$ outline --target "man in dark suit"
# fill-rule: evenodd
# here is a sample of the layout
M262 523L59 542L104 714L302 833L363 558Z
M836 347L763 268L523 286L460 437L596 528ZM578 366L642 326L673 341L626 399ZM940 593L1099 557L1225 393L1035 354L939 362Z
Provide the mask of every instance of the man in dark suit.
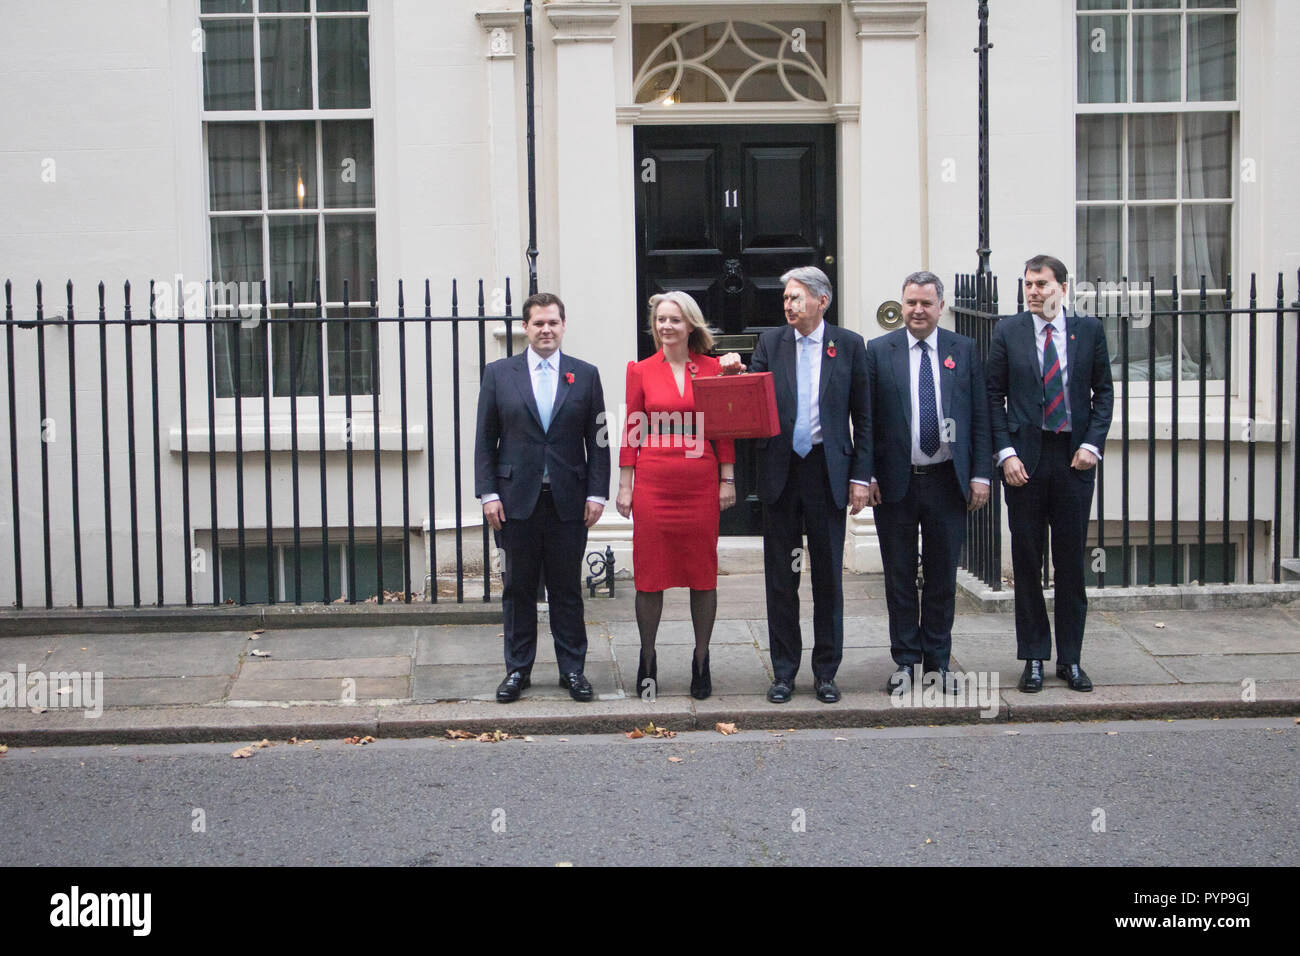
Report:
M775 704L790 700L801 659L798 586L805 555L811 564L814 609L812 667L814 689L819 700L831 704L841 698L834 679L842 658L843 632L842 568L847 505L855 515L866 505L870 472L867 461L868 393L865 344L858 334L823 322L832 294L828 277L816 267L800 267L783 274L785 327L765 331L756 345L749 368L755 372L772 371L781 432L759 442L758 495L764 507L764 558L769 639L774 679L766 697ZM723 356L724 370L740 370L739 355ZM806 532L807 551L801 546Z
M1046 530L1051 529L1058 676L1074 691L1090 691L1093 685L1081 666L1081 650L1086 614L1085 551L1095 472L1112 418L1113 389L1105 331L1098 319L1064 310L1068 271L1058 258L1038 254L1025 263L1024 288L1028 311L1000 320L994 329L986 367L994 443L1002 472L1011 534L1018 658L1026 662L1018 687L1029 694L1042 689L1043 661L1051 655L1052 636L1040 583Z
M608 494L610 474L609 450L597 442L605 408L598 369L559 350L565 327L564 305L554 294L538 293L524 300L522 313L529 346L522 354L491 363L485 369L480 390L475 448L475 493L505 555L502 598L507 676L497 689L497 701L513 702L528 685L536 651L538 587L545 576L560 682L576 701L590 701L595 694L583 672L587 645L581 586L581 567L588 529L599 520Z
M873 477L868 492L883 558L892 656L897 666L885 689L906 692L925 675L935 673L945 692L951 689L949 670L957 565L965 533L965 513L983 507L990 497L992 442L983 369L973 339L937 327L944 308L942 280L930 271L910 274L902 285L904 327L867 343L871 419L867 469ZM918 526L922 543L923 594L917 602Z

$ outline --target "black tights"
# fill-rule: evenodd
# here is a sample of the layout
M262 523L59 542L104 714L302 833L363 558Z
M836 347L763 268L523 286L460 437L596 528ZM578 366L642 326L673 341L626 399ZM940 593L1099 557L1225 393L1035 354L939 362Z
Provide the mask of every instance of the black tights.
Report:
M641 658L643 666L648 669L654 655L656 638L663 607L663 592L638 591L635 600L635 612L641 643ZM695 658L697 665L702 665L707 654L717 612L717 590L690 590L690 608L695 640Z

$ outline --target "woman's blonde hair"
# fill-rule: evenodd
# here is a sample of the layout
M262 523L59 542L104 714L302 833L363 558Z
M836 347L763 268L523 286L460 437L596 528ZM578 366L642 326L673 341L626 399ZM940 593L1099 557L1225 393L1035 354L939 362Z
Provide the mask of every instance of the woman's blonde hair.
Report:
M675 290L652 296L649 301L649 330L657 350L662 347L655 320L658 305L666 301L677 305L691 329L688 338L688 350L697 354L706 354L712 351L715 343L712 332L707 325L698 304L687 292Z

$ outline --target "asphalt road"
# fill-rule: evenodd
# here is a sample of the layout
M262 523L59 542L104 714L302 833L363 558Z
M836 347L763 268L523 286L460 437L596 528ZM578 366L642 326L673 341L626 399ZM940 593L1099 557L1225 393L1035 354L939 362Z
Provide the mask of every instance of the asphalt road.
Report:
M601 736L504 741L384 740L361 746L330 740L272 746L234 760L231 744L15 749L0 759L0 865L218 865L677 864L1214 865L1274 866L1300 863L1299 726L1290 718L1272 719L1094 724L991 725L869 730L681 734L672 740Z

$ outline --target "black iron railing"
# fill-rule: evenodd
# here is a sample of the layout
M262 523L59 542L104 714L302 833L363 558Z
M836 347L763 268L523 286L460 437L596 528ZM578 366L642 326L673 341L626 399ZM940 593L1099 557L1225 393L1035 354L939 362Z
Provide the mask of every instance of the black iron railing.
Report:
M1300 467L1295 428L1300 399L1299 307L1286 304L1283 275L1279 273L1271 303L1252 273L1243 306L1234 308L1232 281L1211 295L1202 276L1198 293L1163 292L1153 276L1141 282L1078 282L1073 291L1073 308L1096 315L1106 326L1115 391L1112 425L1096 478L1095 512L1090 526L1091 572L1096 587L1277 582L1284 580L1284 561L1300 558L1300 514L1297 510ZM957 331L974 338L983 358L999 315L996 277L958 275L953 308ZM1002 585L1000 494L993 494L992 507L970 515L962 565L996 591ZM1180 498L1191 488L1197 501L1194 517L1180 513ZM1271 391L1261 391L1261 369L1272 369ZM1194 471L1181 458L1192 447L1195 451ZM1260 339L1267 329L1272 341L1265 355ZM1022 287L1017 292L1016 312L1024 310ZM1272 483L1262 480L1261 468L1272 468ZM1180 290L1177 275L1164 288ZM1263 558L1268 570L1259 573L1257 557ZM1118 493L1117 509L1106 501Z
M218 314L208 286L202 315L188 314L178 288L175 315L158 314L159 287L150 282L147 318L133 300L130 282L122 289L121 318L109 318L104 283L98 284L98 317L78 318L72 282L66 284L66 313L51 317L39 282L31 310L16 308L12 284L5 282L6 413L1 415L11 471L8 532L12 540L12 588L0 573L0 600L19 608L35 603L85 606L88 576L110 608L126 602L113 572L125 562L113 549L130 541L131 605L196 604L195 573L212 573L212 604L438 600L437 475L447 475L454 499L445 511L454 516L456 601L464 601L468 570L464 544L464 462L472 462L473 435L462 435L462 408L472 409L488 354L488 330L504 328L505 355L513 351L510 281L505 281L503 314L487 315L483 282L479 280L476 312L462 316L456 282L452 282L450 315L433 315L430 282L425 279L423 314L407 315L404 285L398 282L396 315L380 316L375 283L360 308L350 301L345 281L341 315L323 306L318 282L310 306L296 304L290 282L287 307L268 308L265 281L250 314ZM341 337L342 417L327 407L326 382L336 371L318 362L307 383L295 357L301 340L318 343L321 352ZM384 413L401 418L398 448L384 449L379 393L381 363L396 363L397 394ZM373 483L357 480L367 451L354 449L354 384L360 380L372 431ZM412 498L428 520L426 586L412 590ZM274 372L245 368L245 349L265 360L280 335L288 342L287 393L282 401ZM393 475L394 454L401 471L400 527L385 525L384 474ZM300 473L313 460L319 472L319 520L304 528L303 511L314 492L303 486ZM78 371L78 332L97 334L97 372ZM482 601L492 600L492 562L487 524L471 521L482 533ZM83 515L84 467L102 470L102 499ZM475 334L479 377L462 376L462 338ZM31 534L41 537L36 585L24 561L24 539ZM99 440L76 415L92 397L99 401ZM263 503L253 515L245 486L260 467ZM424 454L409 449L410 423L424 417ZM233 456L218 448L218 424L233 427ZM192 447L191 427L206 418L206 447ZM435 434L451 436L450 461L436 454ZM152 532L152 587L142 577L150 562L141 531ZM408 334L424 349L422 375L417 357L408 364ZM379 327L396 327L396 349L380 345ZM331 430L341 425L341 457L327 450ZM67 556L72 566L70 588L53 571ZM136 334L148 334L147 368L137 356ZM148 402L148 433L137 421L137 402ZM261 421L243 414L249 400L261 400ZM179 462L164 464L172 438L178 440ZM211 558L195 544L197 534L209 535ZM126 477L113 461L125 445ZM66 380L50 364L66 358ZM141 463L152 463L152 480L143 480ZM230 364L224 377L217 376L217 358ZM39 480L26 462L39 455ZM354 351L370 366L354 370ZM29 403L38 406L39 422L31 422ZM277 447L286 423L288 449ZM197 371L206 387L191 389ZM345 491L330 486L341 477Z

